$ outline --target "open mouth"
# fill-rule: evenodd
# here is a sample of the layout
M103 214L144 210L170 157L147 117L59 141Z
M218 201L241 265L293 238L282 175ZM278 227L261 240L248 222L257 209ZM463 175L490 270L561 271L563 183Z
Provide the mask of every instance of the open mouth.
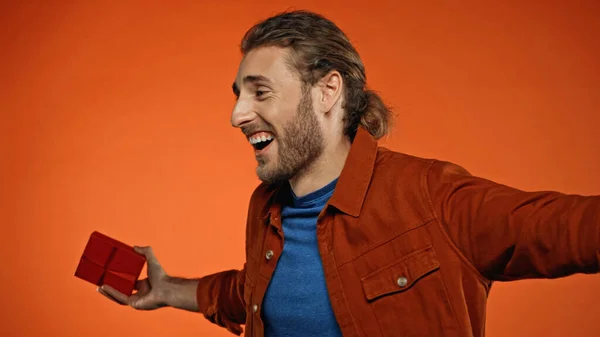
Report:
M269 145L271 144L274 139L274 137L272 134L264 132L259 132L249 137L249 141L253 147L256 151L260 151L264 149Z

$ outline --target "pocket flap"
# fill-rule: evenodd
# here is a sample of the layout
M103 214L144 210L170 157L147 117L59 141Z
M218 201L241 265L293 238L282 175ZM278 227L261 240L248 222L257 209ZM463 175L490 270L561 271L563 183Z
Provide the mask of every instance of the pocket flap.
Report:
M390 265L381 268L369 274L361 279L362 284L366 297L369 301L381 296L407 290L416 282L425 275L439 268L440 264L431 245L426 248L418 250L407 255Z

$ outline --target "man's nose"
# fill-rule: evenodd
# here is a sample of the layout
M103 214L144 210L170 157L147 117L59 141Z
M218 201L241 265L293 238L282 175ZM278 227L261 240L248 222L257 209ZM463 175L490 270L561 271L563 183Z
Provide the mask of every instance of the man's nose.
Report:
M231 122L232 126L238 128L247 123L251 121L256 117L256 113L253 110L253 106L250 100L241 98L239 98L234 107L232 113L231 118Z

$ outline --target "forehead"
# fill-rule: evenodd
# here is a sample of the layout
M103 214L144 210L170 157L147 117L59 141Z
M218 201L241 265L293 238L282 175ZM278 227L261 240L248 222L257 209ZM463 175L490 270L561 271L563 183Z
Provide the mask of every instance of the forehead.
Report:
M298 81L297 73L292 71L288 63L289 54L287 50L279 47L261 47L248 52L243 58L240 64L236 78L236 84L241 85L244 78L250 76L264 76L276 84L282 85Z

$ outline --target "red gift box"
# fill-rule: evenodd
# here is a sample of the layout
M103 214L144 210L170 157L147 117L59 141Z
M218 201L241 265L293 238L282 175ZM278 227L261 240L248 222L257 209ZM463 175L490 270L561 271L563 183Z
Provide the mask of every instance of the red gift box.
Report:
M75 276L99 286L104 285L109 285L124 294L131 295L133 291L135 284L145 264L146 260L145 256L136 252L132 247L125 244L98 232L93 232L85 248L75 273Z

